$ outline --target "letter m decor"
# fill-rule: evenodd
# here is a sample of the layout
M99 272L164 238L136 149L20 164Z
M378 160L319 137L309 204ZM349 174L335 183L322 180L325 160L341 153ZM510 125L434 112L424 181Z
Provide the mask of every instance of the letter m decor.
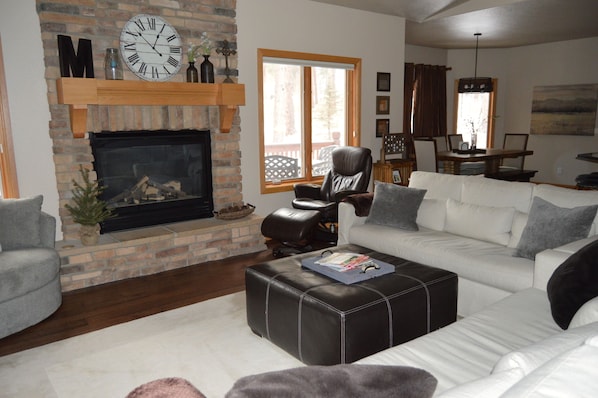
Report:
M58 35L58 43L60 70L61 77L70 77L70 71L72 70L73 77L83 77L85 72L85 77L90 78L94 78L93 60L91 40L87 39L79 39L77 53L75 53L74 47L70 36Z

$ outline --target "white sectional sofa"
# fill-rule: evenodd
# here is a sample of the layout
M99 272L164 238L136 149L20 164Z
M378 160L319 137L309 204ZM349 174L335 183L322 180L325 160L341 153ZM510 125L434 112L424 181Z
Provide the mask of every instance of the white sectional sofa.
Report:
M376 224L366 223L366 217L357 217L352 204L342 202L339 207L339 233L338 244L353 243L382 252L455 272L459 277L458 314L462 316L468 316L518 291L532 287L536 274L546 267L553 269L572 253L571 244L540 252L534 259L515 256L534 197L539 197L560 207L567 208L598 204L598 191L583 191L542 184L500 181L477 176L463 176L416 171L411 175L409 187L427 190L417 214L418 232ZM588 235L593 237L598 229L598 217L595 217ZM561 227L556 225L554 233L561 232Z
M492 397L598 397L598 289L598 270L582 274L590 278L586 283L597 297L589 300L577 310L566 331L555 322L547 285L555 270L563 276L561 264L575 253L567 263L577 265L581 249L597 240L595 217L586 237L554 248L540 251L533 260L514 256L528 219L537 220L529 212L534 197L538 196L559 206L568 208L598 204L598 192L579 191L550 186L489 180L481 177L470 177L414 172L409 187L428 189L417 214L418 231L409 231L365 222L366 217L357 217L352 206L346 203L341 204L339 218L339 244L352 243L456 272L459 276L459 309L464 318L450 325L408 342L359 360L357 364L408 366L424 369L436 377L439 382L434 395L445 398ZM584 253L586 266L593 267L598 254L598 247L594 243L589 256ZM515 208L510 225L507 212L496 208ZM555 236L564 227L557 224L554 229Z

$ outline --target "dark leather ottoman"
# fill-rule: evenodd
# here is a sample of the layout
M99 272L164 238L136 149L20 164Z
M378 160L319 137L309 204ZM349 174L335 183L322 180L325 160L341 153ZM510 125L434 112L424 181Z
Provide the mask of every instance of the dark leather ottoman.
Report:
M457 294L458 284L456 274L373 251L356 245L332 247L333 251L346 251L364 253L372 257L395 265L397 272L351 285L346 285L300 266L301 259L321 255L322 250L272 261L248 267L246 271L246 289L247 321L253 332L269 340L308 365L330 365L351 362L407 341L456 321Z

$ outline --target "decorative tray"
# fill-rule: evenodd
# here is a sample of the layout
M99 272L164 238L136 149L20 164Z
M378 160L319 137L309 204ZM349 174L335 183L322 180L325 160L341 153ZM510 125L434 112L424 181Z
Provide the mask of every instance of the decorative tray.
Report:
M215 218L226 220L230 220L239 219L247 216L254 212L255 206L250 204L246 204L238 207L238 205L232 206L222 209L219 211L214 211Z
M452 152L459 154L485 154L487 150L483 149L469 149L465 150L457 149L453 149Z

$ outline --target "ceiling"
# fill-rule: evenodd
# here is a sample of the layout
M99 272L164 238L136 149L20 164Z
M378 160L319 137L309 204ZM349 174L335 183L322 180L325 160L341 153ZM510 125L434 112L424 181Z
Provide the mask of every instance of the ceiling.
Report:
M313 1L389 15L404 17L406 21L405 40L407 44L447 49L470 48L476 47L474 33L482 33L479 42L479 48L498 48L513 47L598 36L598 0L311 0Z

